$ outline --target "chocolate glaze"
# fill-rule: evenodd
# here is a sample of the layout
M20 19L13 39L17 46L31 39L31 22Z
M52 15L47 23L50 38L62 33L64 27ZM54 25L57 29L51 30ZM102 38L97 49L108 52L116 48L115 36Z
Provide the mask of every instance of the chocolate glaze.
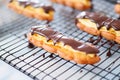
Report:
M78 19L75 19L74 23L75 21L75 25L77 25L78 21Z
M93 43L95 45L96 45L100 42L102 42L102 36L98 36L97 39L94 39L94 37L90 37L88 40L88 42Z
M27 34L24 34L24 37L27 38Z
M46 6L44 5L42 6L41 6L47 14L48 13L50 12L48 11L54 11L53 7L49 5L50 6Z
M43 58L45 58L45 54L42 54Z
M9 2L13 2L13 0L9 0Z
M35 46L31 43L29 41L28 46L30 48L34 48Z
M32 0L18 0L18 2L21 6L25 7L30 6L32 6L36 8L41 8L39 7L43 8L46 13L48 13L50 11L54 11L54 10L51 4L43 4L42 2L42 4L39 2L34 1L36 0L32 1L34 0L30 1ZM14 1L12 0L8 1L10 2Z
M69 45L70 46L74 49L79 51L83 51L87 53L98 53L99 51L97 48L92 45L90 45L83 43L79 41L77 41L73 39L67 37L60 33L56 31L54 31L49 27L45 25L45 26L40 27L40 26L35 27L31 28L31 34L37 33L38 34L47 38L47 41L51 40L55 43L53 44L56 44L56 42L61 42L65 45Z
M101 36L97 36L99 37L92 43L95 45L96 45L101 41L102 37Z
M90 37L88 40L88 42L93 43L95 40L94 41L93 37Z
M111 49L115 44L115 42L109 41L110 48L109 46L108 51L106 55L106 56L110 57L112 55L111 50Z
M110 57L112 55L110 49L109 49L106 55L106 56Z
M80 70L80 73L84 72L82 71L84 70Z
M89 19L94 22L95 22L98 28L99 29L104 26L109 30L111 28L112 28L118 31L119 29L120 31L120 20L113 19L106 16L100 13L94 12L83 12L81 13L75 18L79 19L80 18Z
M53 54L51 53L49 56L49 58L54 58Z

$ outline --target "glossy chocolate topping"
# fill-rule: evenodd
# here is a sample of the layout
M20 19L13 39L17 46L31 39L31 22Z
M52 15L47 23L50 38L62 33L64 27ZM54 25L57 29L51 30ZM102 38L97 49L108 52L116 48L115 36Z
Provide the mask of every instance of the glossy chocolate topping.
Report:
M18 0L19 4L24 7L26 7L30 5L31 6L36 7L34 8L39 8L40 7L44 9L47 14L49 11L54 11L54 10L51 4L43 4L42 2L42 5L39 1L31 0L33 1L29 0ZM11 3L13 0L10 0Z
M13 2L13 0L9 0L9 2Z
M31 33L33 34L36 33L47 38L47 40L53 40L55 46L56 42L61 42L65 44L63 45L68 45L72 47L74 49L79 51L83 51L87 53L95 53L95 54L99 52L99 50L95 47L93 45L89 45L75 40L67 37L60 33L56 31L53 31L51 28L43 26L41 27L37 26L39 27L34 27L31 29Z
M94 22L95 22L98 28L99 29L104 26L109 30L111 28L112 28L118 31L119 29L120 31L120 20L116 20L108 17L100 13L94 12L83 12L81 13L76 17L77 19L82 18L89 19Z

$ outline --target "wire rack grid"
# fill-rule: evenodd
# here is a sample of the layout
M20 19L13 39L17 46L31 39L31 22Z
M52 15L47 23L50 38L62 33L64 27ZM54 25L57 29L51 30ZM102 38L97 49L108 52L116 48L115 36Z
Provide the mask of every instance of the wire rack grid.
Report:
M113 47L111 48L112 56L107 58L106 53L107 51L108 53L109 45L110 47L109 42L104 39L103 40L105 44L100 43L96 46L100 46L99 50L101 50L99 54L101 58L100 62L94 65L82 65L74 63L75 62L65 60L59 57L58 55L53 55L51 58L51 53L47 52L44 50L40 48L31 48L33 49L28 48L28 41L25 37L24 35L28 32L30 27L34 25L44 24L47 22L45 21L41 21L34 19L28 18L24 16L15 13L9 9L4 5L0 7L0 13L1 11L0 18L0 59L12 66L23 73L29 76L35 80L120 80L120 49L119 49L117 44ZM74 20L75 16L81 11L74 10L68 7L62 6L63 5L54 4L54 7L56 11L54 18L55 16L55 18L50 24L52 28L68 36L77 39L75 40L80 40L84 42L88 42L86 41L93 35L88 34L85 32L81 31L76 28L74 23L75 19ZM113 10L114 5L104 0L98 1L100 0L93 0L94 7L94 11L96 11L104 13L116 19L118 15L115 14Z

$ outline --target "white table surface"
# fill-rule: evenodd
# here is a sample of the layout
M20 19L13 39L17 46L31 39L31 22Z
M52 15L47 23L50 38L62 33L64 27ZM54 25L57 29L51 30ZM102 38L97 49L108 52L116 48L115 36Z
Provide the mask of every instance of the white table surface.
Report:
M34 80L32 79L21 72L12 67L4 62L0 60L0 80Z

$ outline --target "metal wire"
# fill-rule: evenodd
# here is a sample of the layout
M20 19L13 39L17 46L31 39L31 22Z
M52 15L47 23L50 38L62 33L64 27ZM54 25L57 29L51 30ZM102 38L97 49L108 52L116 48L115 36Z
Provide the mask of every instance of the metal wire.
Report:
M2 19L3 24L0 24L0 59L4 61L8 64L12 66L23 73L29 76L35 80L119 80L120 78L120 50L117 44L112 47L110 48L110 46L108 41L104 39L101 40L104 41L99 43L95 46L98 46L100 51L101 51L99 54L101 58L100 62L94 65L83 65L77 64L72 61L68 61L61 58L57 55L53 54L53 58L50 58L51 54L40 48L35 48L37 47L31 48L33 49L28 48L28 41L24 36L28 31L31 26L34 25L44 24L47 22L45 21L41 21L34 19L28 18L24 16L17 14L10 10L5 6L2 6L0 10L2 12L4 12L0 14L1 21ZM74 23L75 19L74 20L75 16L81 11L74 10L68 7L56 4L54 4L54 5L56 12L54 17L56 18L50 23L50 24L52 28L64 34L77 40L80 40L87 43L89 38L97 38L93 36L76 28ZM93 12L94 11L101 12L106 14L111 17L116 18L119 16L115 14L113 10L114 5L104 0L98 1L100 0L93 0L94 8ZM106 53L108 52L109 48L111 49L112 56L107 58ZM8 12L5 14L6 10Z

